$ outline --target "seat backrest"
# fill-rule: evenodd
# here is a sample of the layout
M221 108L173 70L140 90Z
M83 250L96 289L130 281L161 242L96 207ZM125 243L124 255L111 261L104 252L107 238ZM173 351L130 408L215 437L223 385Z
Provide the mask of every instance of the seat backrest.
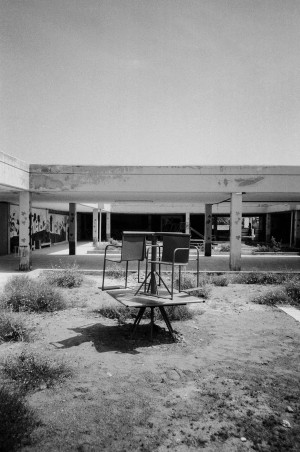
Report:
M145 259L146 241L146 236L136 235L133 233L127 234L129 233L124 233L122 239L121 260L128 261L132 261L137 260L141 261Z
M181 250L176 253L175 259L175 263L180 263L187 264L189 260L190 235L191 234L179 233L175 233L173 234L171 233L167 235L163 235L163 244L162 261L167 262L172 262L173 260L174 250L177 248L188 248L185 250Z

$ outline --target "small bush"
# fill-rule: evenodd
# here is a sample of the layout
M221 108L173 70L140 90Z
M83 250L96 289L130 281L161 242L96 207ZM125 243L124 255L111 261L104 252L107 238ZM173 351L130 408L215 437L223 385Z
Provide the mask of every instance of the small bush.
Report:
M211 287L206 284L201 287L199 287L199 288L189 292L190 295L194 296L199 298L208 299L211 293Z
M117 319L119 323L120 324L125 323L128 319L132 318L131 310L125 306L121 305L115 305L117 306L107 304L96 311L99 313L104 317L112 319Z
M227 286L228 286L229 282L227 277L224 275L219 275L221 276L216 276L212 277L211 281L213 285L218 286L222 286L220 287Z
M9 279L5 285L2 297L2 304L6 307L16 312L25 311L31 311L38 312L43 311L50 312L66 308L65 307L65 303L61 294L61 293L56 290L43 280L34 280L25 275L20 276L14 276Z
M71 265L68 265L63 268L58 267L48 272L43 273L45 280L51 285L55 285L55 286L67 288L80 287L83 281L83 275L79 272L79 267L75 264Z
M238 284L261 284L265 285L270 284L280 284L285 280L285 276L284 274L257 272L253 272L249 273L239 273L233 276L232 278L232 282Z
M196 281L196 277L194 274L190 273L182 273L181 276L181 290L184 290L192 288L197 286ZM175 281L174 286L177 289L179 289L179 274L176 274L174 278Z
M290 280L284 284L284 287L288 296L292 301L295 304L300 304L300 281L292 280Z
M22 315L17 313L5 312L1 314L0 321L0 342L17 341L24 341L29 342L32 338L33 328L29 327L27 320L24 318L24 314Z
M257 304L267 305L272 306L280 304L284 304L289 303L289 298L285 290L281 288L276 288L272 290L270 290L262 294L257 295L251 299L251 301Z
M8 391L5 387L0 387L0 450L3 452L11 452L15 450L24 443L24 439L28 441L29 436L37 424L37 420L34 413L25 402L23 397L17 392Z
M165 306L165 310L170 321L182 321L192 319L194 316L194 312L189 309L186 305L175 305L171 306ZM159 310L157 316L158 320L163 320L163 318Z
M36 389L42 385L51 386L65 378L70 377L72 373L69 367L65 363L52 361L46 357L33 352L24 350L19 356L8 358L3 365L3 372L10 378L17 383L22 391L28 391Z

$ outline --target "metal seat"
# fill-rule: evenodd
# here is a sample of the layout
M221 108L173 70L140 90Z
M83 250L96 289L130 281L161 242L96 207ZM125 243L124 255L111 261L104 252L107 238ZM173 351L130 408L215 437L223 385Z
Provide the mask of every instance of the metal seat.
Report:
M179 271L179 293L181 290L181 268L187 265L191 259L190 256L190 249L194 247L196 251L197 271L197 287L199 284L199 251L197 247L190 244L190 234L182 233L169 233L167 234L163 234L163 240L162 245L156 245L159 251L158 259L153 259L151 254L151 259L149 259L149 249L148 251L146 261L146 273L147 277L151 275L151 271L148 276L148 264L159 265L159 272L155 274L158 276L159 280L165 287L173 300L174 286L174 276L175 268L178 267ZM161 265L172 266L171 288L169 289L161 276ZM146 289L146 279L143 284L145 285L145 291Z
M129 261L138 261L138 280L139 282L140 262L145 259L146 249L146 237L132 233L128 233L124 232L122 236L122 245L114 245L110 244L105 247L105 250L103 267L102 290L105 290L104 281L105 281L106 261L118 263L126 262L125 284L125 288L127 288L128 270L128 265ZM116 257L107 257L108 250L113 249L120 249L121 253L120 258Z

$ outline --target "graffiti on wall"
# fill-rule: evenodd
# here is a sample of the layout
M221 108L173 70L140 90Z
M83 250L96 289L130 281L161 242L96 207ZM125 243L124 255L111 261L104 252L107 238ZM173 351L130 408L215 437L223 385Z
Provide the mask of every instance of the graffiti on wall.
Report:
M68 215L58 214L51 214L45 209L41 209L33 208L31 211L31 230L32 244L37 240L43 242L48 242L51 240L53 243L67 240L68 222ZM15 242L19 237L19 206L10 205L10 238Z

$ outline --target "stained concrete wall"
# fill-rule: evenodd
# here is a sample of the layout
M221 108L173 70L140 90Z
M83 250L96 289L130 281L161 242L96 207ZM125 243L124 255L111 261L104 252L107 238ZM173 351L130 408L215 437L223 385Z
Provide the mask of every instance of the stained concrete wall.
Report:
M227 193L239 192L278 193L299 192L300 180L300 167L258 167L254 166L218 167L211 166L203 167L196 166L182 167L138 167L78 166L54 165L48 166L30 165L30 188L42 192L72 191L77 192L92 192L97 191L102 193L134 193L140 191L144 193L177 193L204 192Z

